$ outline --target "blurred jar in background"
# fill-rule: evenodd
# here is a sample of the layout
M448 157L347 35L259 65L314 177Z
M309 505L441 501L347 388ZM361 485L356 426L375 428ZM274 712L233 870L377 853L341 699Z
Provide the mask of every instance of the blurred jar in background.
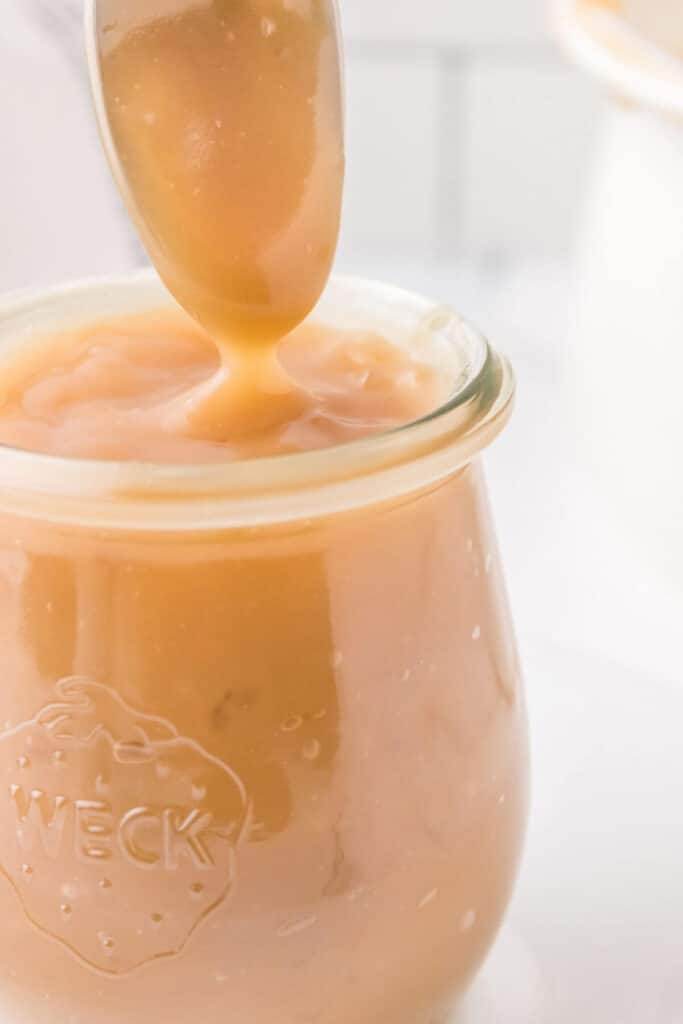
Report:
M82 0L3 0L0 33L0 196L0 291L56 282L67 278L128 269L142 262L142 253L127 223L101 153L90 102L82 50Z
M576 433L591 495L589 515L594 536L601 532L598 559L587 567L590 581L582 600L587 642L680 680L680 615L683 596L683 406L680 401L681 339L683 332L683 5L679 0L627 0L608 9L600 0L557 0L557 24L564 45L578 64L607 88L609 101L580 225L577 312L572 338L570 371L573 384Z

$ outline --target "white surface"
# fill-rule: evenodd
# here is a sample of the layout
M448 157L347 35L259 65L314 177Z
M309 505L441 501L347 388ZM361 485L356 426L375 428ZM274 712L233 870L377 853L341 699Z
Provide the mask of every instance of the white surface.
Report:
M491 957L457 1019L458 1024L677 1024L683 1020L683 975L681 965L683 826L680 724L683 713L683 691L631 672L617 663L603 662L549 646L526 653L535 765L534 802L526 860L511 914Z

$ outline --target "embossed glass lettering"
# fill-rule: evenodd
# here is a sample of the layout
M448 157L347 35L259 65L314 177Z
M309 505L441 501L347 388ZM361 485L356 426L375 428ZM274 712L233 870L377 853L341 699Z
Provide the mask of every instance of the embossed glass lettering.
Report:
M0 732L0 754L10 773L0 811L0 875L9 879L30 921L92 968L109 975L123 975L159 958L177 955L204 921L231 896L236 884L239 846L250 833L253 811L244 785L229 765L212 756L193 739L182 736L169 721L128 706L115 691L91 680L71 677L57 683L54 696L33 718ZM126 915L121 912L121 899L126 899Z
M69 802L66 797L59 795L51 799L43 790L35 789L28 794L21 785L11 785L10 795L16 810L18 823L17 832L18 842L24 851L29 852L34 849L36 837L38 838L46 856L55 859L59 854L69 809Z
M164 813L164 850L166 868L177 869L180 855L187 855L196 868L207 869L214 866L214 861L205 841L210 832L213 820L212 815L195 809L187 813L179 809L169 808Z
M104 861L111 858L112 822L112 811L110 805L101 801L77 800L75 807L76 826L75 830L76 852L79 857L86 860Z
M119 828L119 841L122 852L129 861L139 866L155 868L163 862L160 849L162 821L161 812L158 808L142 807L130 810L122 819ZM141 832L148 836L150 832L158 834L157 849L150 849L148 845L142 845Z

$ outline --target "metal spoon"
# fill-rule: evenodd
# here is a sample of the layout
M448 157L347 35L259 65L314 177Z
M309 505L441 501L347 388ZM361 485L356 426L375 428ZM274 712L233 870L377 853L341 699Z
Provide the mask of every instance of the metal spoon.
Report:
M259 378L271 408L263 415L282 419L292 395L274 357L274 342L298 324L316 304L329 276L338 234L343 182L343 102L342 61L337 0L86 0L86 49L93 95L103 143L116 182L150 256L173 296L215 337L223 356L223 370L192 401L203 408L238 407L240 380L252 390Z

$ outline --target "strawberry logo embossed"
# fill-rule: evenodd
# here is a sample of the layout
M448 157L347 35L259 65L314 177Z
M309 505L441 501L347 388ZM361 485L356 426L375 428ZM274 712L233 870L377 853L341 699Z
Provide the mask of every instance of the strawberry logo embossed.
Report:
M169 721L139 713L109 688L81 677L59 682L55 699L30 721L0 734L0 870L13 886L28 916L37 928L65 946L90 967L108 974L125 974L153 960L179 954L194 931L232 894L236 875L236 854L250 826L250 805L243 783L225 763L208 753L195 741L182 737Z

